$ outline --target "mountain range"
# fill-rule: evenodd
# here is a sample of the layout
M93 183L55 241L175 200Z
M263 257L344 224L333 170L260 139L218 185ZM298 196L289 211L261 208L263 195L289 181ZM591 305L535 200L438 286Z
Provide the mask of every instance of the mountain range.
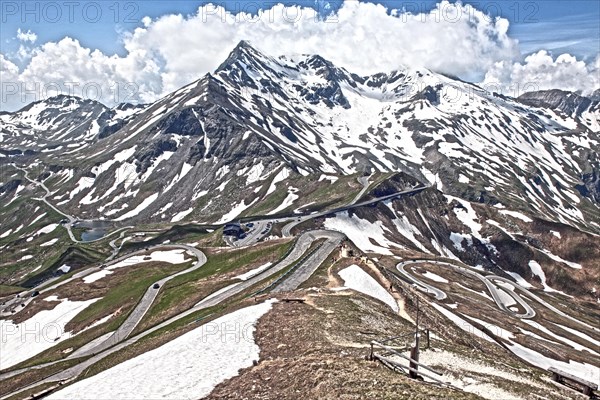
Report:
M185 218L213 222L231 219L274 194L269 182L326 174L345 175L367 171L402 171L449 194L469 200L516 209L594 231L599 231L600 178L599 141L600 91L589 97L557 90L527 93L515 99L485 91L479 87L431 71L402 68L393 72L360 77L316 55L270 57L245 42L241 42L215 71L151 104L134 106L126 103L110 109L95 101L63 96L36 102L16 112L2 114L2 153L5 162L24 156L42 161L57 178L53 201L88 218L170 220L191 209Z
M251 322L261 347L260 362L248 358L248 368L237 377L216 389L215 398L228 391L231 399L260 387L266 398L281 398L306 389L292 389L285 377L299 378L300 388L327 387L311 381L315 371L324 372L324 356L335 385L358 377L359 398L369 397L375 382L394 382L363 358L369 342L401 332L412 334L416 320L432 329L435 349L423 354L466 392L426 384L400 386L406 398L475 398L466 391L488 399L544 397L559 399L573 396L541 373L555 365L589 381L598 378L598 315L600 267L600 89L590 88L588 95L557 90L526 92L515 99L434 71L403 67L391 72L362 77L317 55L267 55L243 40L215 71L149 104L123 104L110 108L96 101L61 95L31 103L19 111L0 113L0 309L6 327L47 315L48 308L73 306L91 307L62 328L79 336L59 336L25 357L21 340L3 343L17 371L4 371L0 377L10 383L0 394L20 388L21 372L28 373L33 389L71 352L104 357L128 343L121 340L140 333L134 352L153 355L153 348L197 327L196 322L260 301L264 292L275 299L269 317ZM109 367L132 356L127 349L98 368L112 373L107 386L135 388L114 383L126 375ZM58 386L83 372L88 359L58 374ZM184 390L188 386L161 374L162 387ZM169 352L171 373L186 365ZM88 398L91 389L80 389L83 379L69 388ZM396 396L399 387L383 386L377 390ZM190 357L186 345L183 358L207 361L210 357ZM147 343L142 338L160 328ZM483 359L495 369L480 367ZM49 364L28 368L45 359ZM149 381L136 381L147 390Z

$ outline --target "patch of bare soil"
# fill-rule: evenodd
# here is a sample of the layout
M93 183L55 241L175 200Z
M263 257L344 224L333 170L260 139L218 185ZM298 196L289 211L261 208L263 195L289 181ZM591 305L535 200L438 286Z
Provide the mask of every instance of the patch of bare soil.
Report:
M475 399L477 396L410 380L406 377L392 372L378 363L365 360L370 348L368 344L371 340L411 331L410 325L396 316L385 306L369 298L331 293L327 291L297 291L292 297L306 297L309 301L305 303L276 303L272 311L260 320L255 334L257 344L261 347L260 361L256 367L242 370L240 375L221 384L212 392L208 399L379 399Z

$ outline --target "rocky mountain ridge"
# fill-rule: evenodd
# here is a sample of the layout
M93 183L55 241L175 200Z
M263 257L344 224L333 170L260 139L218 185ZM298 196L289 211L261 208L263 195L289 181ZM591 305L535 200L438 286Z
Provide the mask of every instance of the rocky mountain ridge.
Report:
M208 222L234 218L277 192L269 185L292 177L351 174L366 171L402 171L449 194L477 202L520 210L542 217L594 231L600 230L598 192L600 129L598 100L558 91L540 92L514 99L483 91L480 87L426 70L405 69L363 77L336 66L318 55L270 57L246 42L241 42L217 70L153 103L141 107L125 105L110 109L91 101L77 100L62 96L31 105L18 112L0 116L3 126L2 154L6 163L25 153L45 165L53 165L57 180L54 201L89 218L119 219L170 220L191 209L185 218Z

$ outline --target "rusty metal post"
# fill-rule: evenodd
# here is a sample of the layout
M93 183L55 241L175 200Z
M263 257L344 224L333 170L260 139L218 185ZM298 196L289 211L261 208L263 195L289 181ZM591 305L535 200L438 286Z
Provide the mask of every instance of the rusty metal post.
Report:
M417 379L418 377L418 365L416 364L412 361L410 361L409 366L412 370L409 370L409 377L413 379ZM419 353L417 345L416 347L412 347L410 355L411 360L417 361L418 363Z
M415 338L414 345L411 350L411 354L410 358L418 363L419 359L419 344L420 346L419 333L419 298L417 295L417 308L416 319ZM409 376L413 379L417 379L418 375L418 365L411 361L410 364L410 368L415 369L409 371Z

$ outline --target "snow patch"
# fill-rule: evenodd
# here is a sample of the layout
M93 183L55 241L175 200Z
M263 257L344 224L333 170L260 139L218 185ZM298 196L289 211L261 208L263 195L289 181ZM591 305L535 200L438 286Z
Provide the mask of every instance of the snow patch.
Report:
M377 281L357 265L352 265L340 271L339 270L339 275L344 281L344 286L379 300L387 305L395 312L399 312L399 308L396 300Z
M450 282L446 279L434 273L427 271L421 275L423 275L425 277L436 282L444 283L448 283Z
M175 215L171 220L171 222L178 222L182 220L188 215L192 213L194 209L192 206L191 208L190 208Z
M265 270L271 266L273 264L270 262L267 263L251 270L247 272L234 277L233 279L238 279L244 281L249 279L257 275Z
M40 353L73 336L72 333L63 331L66 324L87 307L100 299L95 299L83 301L71 301L67 299L62 299L59 304L51 310L45 310L41 311L25 321L15 325L11 320L0 320L0 332L2 340L0 342L0 369L5 369L29 359ZM59 300L55 297L47 300L54 301Z
M288 190L288 195L278 207L266 214L268 215L272 215L284 210L292 205L294 201L298 199L300 197L295 193L299 190L293 187L289 187Z
M514 218L516 218L528 223L533 222L533 220L525 215L519 212L507 210L501 210L500 213L504 215L508 215Z
M394 246L398 247L398 245L388 240L384 235L384 227L382 221L377 221L373 223L362 219L355 215L350 217L347 210L336 215L336 217L326 219L324 223L325 228L342 232L360 249L366 253L373 252L385 255L393 255L388 246ZM369 241L372 239L382 246L375 245Z
M269 188L265 196L267 196L274 192L275 192L277 183L282 181L288 178L290 174L290 170L285 167L283 167L273 179Z
M136 216L141 212L143 211L159 197L158 193L156 193L146 198L134 209L130 211L115 219L115 221L122 221Z
M72 399L91 400L147 398L158 399L194 399L206 397L219 383L238 375L239 369L251 367L259 358L260 348L254 343L254 334L258 320L272 308L272 302L266 302L235 311L197 328L155 349L126 361L87 379L82 380L49 396L48 400Z

